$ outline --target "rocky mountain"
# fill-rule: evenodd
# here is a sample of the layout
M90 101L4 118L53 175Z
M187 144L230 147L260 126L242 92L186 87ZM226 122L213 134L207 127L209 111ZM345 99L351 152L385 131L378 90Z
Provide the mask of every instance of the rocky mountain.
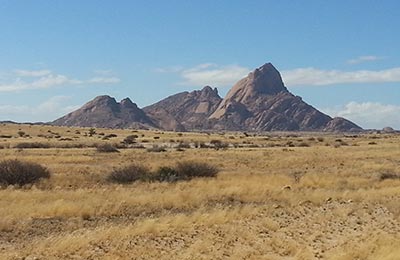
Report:
M284 85L280 74L270 62L258 68L236 83L223 100L219 95L217 89L207 86L200 90L179 93L168 97L154 104L141 109L129 99L127 98L118 103L115 99L108 96L100 96L89 102L79 109L53 122L54 125L118 128L155 128L174 131L219 130L244 131L336 131L341 132L362 130L359 126L343 118L332 118L303 101L301 97L293 95Z
M185 130L202 130L210 128L208 117L215 111L222 99L218 94L217 89L207 86L202 89L190 92L183 92L168 97L152 105L148 106L143 109L147 115L153 119L160 127L166 130L176 130L180 131Z
M301 97L296 96L289 92L284 85L280 74L271 63L267 63L254 71L234 85L215 111L209 118L214 129L237 130L266 131L347 131L359 130L362 129L350 121L340 118L332 118L304 102Z
M77 110L66 115L52 122L52 124L62 126L98 127L113 128L157 128L153 121L134 103L128 98L123 99L119 103L113 98L104 94L103 96L99 96L87 103L82 107Z

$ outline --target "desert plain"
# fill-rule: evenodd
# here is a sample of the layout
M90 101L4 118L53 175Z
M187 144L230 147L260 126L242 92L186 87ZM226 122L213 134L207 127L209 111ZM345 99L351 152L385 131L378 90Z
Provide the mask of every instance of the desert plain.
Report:
M2 124L0 128L0 154L2 160L14 159L37 163L47 168L51 174L50 178L26 186L3 185L0 190L0 259L242 259L400 259L400 135L395 133L347 133L277 132L256 133L231 132L207 133L136 130L97 129L36 125ZM220 169L216 177L167 182L143 181L122 184L110 182L106 177L114 170L135 163L154 170L162 166L172 166L181 161L207 163ZM119 152L101 152L96 147L106 142L114 146ZM124 143L127 137L133 135L134 142Z

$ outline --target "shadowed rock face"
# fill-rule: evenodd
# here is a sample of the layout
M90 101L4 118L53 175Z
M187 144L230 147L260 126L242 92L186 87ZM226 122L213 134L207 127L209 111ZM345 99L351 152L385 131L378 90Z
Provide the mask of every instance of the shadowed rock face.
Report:
M105 96L99 96L87 103L81 108L58 119L52 122L53 125L68 126L94 127L117 128L154 128L155 126L151 119L134 103L128 98L124 99L119 103L112 97L104 95Z
M161 128L168 130L198 130L209 129L208 118L215 110L221 101L222 99L218 94L218 90L207 86L200 90L189 92L183 92L168 97L154 104L143 109Z
M347 123L336 120L332 122L332 118L322 113L313 107L304 102L301 98L290 93L284 85L279 72L275 68L271 63L268 63L252 72L245 78L241 80L233 86L216 110L210 117L214 129L239 130L268 131L280 130L289 131L299 130L304 131L320 130L333 131L341 131L362 129L346 120Z

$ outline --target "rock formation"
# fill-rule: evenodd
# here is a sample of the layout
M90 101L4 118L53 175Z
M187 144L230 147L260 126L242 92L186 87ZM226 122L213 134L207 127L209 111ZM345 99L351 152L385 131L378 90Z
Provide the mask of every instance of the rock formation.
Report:
M304 102L301 97L291 94L284 85L279 72L275 68L270 62L252 72L233 86L216 110L210 117L214 129L265 131L272 131L276 130L285 131L292 131L296 130L307 131L344 131L362 129L345 119L333 119Z
M115 99L106 95L102 96L99 96L87 103L81 108L62 117L52 122L53 125L68 126L94 127L115 128L156 128L156 126L150 118L128 98L123 99L119 104Z
M143 109L160 127L166 130L177 130L182 131L183 129L191 131L209 129L211 125L208 125L208 118L215 110L221 101L222 99L218 94L218 90L207 86L202 89L190 92L184 92L173 95Z
M252 71L248 76L237 82L223 100L218 94L217 89L207 86L200 90L179 93L168 97L156 103L141 109L128 98L117 103L114 98L107 96L100 96L86 104L81 108L53 122L55 125L101 127L116 128L156 128L165 130L182 131L219 130L244 131L334 131L341 132L362 130L359 126L343 118L332 118L303 101L301 97L293 95L284 85L280 74L270 62Z

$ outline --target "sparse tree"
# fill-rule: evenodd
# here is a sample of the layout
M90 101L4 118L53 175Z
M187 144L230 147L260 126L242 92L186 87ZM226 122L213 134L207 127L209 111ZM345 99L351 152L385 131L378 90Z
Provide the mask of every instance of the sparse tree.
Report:
M90 128L88 132L88 133L90 137L96 134L96 132L95 128Z

